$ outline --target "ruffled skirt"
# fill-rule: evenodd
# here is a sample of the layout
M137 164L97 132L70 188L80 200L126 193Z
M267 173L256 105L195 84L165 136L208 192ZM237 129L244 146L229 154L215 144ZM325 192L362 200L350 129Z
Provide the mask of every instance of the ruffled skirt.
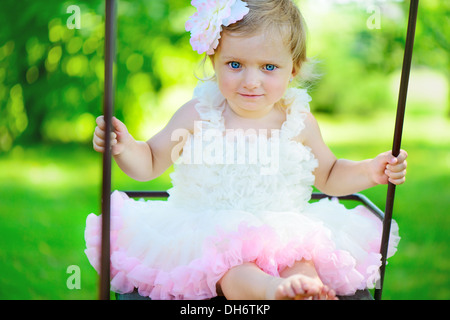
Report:
M207 209L187 210L173 204L169 201L141 200L130 199L123 193L116 191L111 196L111 290L120 293L128 293L137 288L140 295L156 299L208 299L216 296L216 284L229 269L247 262L254 262L267 273L276 277L284 269L303 259L312 260L323 283L335 290L338 295L351 295L357 290L373 287L378 279L381 262L380 249L382 222L362 206L349 210L336 200L324 199L316 203L309 204L304 212L279 212L269 211L253 213L247 211ZM87 218L85 237L87 248L85 252L90 262L96 270L100 270L101 226L101 216L90 214ZM397 224L393 220L388 257L394 254L399 241Z

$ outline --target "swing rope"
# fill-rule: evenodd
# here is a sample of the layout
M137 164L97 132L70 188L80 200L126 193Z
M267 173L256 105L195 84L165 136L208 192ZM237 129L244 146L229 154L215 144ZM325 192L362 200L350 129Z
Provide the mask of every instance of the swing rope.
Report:
M101 256L100 279L100 287L99 298L102 300L109 300L110 296L110 220L111 186L111 165L112 160L110 138L105 139L105 149L103 155L103 174L102 197L102 235ZM104 104L105 134L108 138L112 130L112 120L114 105L114 80L113 67L115 59L115 44L116 32L115 28L116 22L116 5L115 0L106 0L105 7L105 67L104 90Z
M100 287L99 298L102 300L109 300L110 296L110 210L111 188L111 159L110 140L105 138L105 150L103 154L102 214L102 235L100 277ZM106 0L105 7L105 77L104 82L104 110L105 128L106 138L112 131L112 120L114 105L114 82L113 67L115 59L116 47L116 30L115 26L116 16L116 4L115 0ZM400 151L407 94L413 50L419 0L411 0L406 42L401 79L392 153L396 157L399 155ZM386 261L392 217L393 206L395 194L395 185L389 182L388 187L380 252L382 256L382 264L380 268L380 278L379 287L375 291L375 300L381 300L385 271Z
M393 156L397 157L400 152L403 126L410 73L413 51L418 9L418 4L419 0L411 0L407 33L405 47L398 102L395 128L392 151ZM389 240L392 218L395 193L396 186L389 182L388 186L385 210L385 215L383 223L383 231L380 252L382 256L382 264L380 268L380 280L379 287L375 291L375 300L381 300L385 271Z

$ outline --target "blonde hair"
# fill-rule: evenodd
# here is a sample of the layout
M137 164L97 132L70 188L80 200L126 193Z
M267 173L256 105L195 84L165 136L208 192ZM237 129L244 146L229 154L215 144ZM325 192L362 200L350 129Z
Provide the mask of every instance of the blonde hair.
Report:
M223 27L223 32L241 35L251 35L260 31L273 36L281 36L286 46L290 48L293 59L294 67L298 70L300 70L304 62L308 61L306 53L306 25L304 19L296 5L290 0L244 0L247 4L249 8L249 13L241 20L227 27Z
M298 71L296 78L300 81L312 81L315 77L312 72L312 68L308 65L311 61L307 56L306 42L307 38L307 29L305 21L298 7L290 0L242 0L248 4L249 13L241 20L227 27L223 26L223 31L229 34L250 36L261 31L270 35L278 37L281 36L286 46L290 48L293 59L294 68ZM201 64L203 67L208 57L206 55ZM214 79L214 76L208 79Z

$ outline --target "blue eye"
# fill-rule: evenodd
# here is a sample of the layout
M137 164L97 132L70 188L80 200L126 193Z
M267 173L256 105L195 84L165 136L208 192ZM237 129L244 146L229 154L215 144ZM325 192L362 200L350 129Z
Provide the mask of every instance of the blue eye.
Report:
M234 62L230 62L229 65L232 69L236 69L240 68L241 64L239 62L233 61Z
M277 67L275 65L271 64L266 64L268 65L265 65L264 69L268 71L274 71Z

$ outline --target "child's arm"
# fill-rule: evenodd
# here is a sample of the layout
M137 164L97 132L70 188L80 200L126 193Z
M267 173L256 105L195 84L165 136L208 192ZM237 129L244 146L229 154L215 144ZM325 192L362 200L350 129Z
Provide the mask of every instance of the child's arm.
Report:
M313 153L319 162L319 166L314 173L316 178L315 185L321 192L333 196L340 196L350 194L364 190L379 184L385 184L389 181L395 184L400 184L405 181L407 153L403 149L397 158L393 157L390 151L383 153L372 159L360 161L353 161L342 159L337 159L323 141L318 124L312 114L308 113L307 117L305 121L306 126L300 137L305 145L311 147Z
M186 141L188 132L193 132L194 121L198 120L198 114L195 110L196 101L190 101L179 109L174 115L164 129L163 129L148 141L136 141L128 131L126 126L115 117L113 119L113 125L114 131L111 135L111 152L117 164L127 175L136 180L141 181L146 181L154 179L161 175L175 161L179 154L175 155L173 151L175 146L179 152ZM93 145L95 150L99 152L104 152L105 136L105 124L103 116L97 118L97 126L94 133ZM172 141L172 135L175 131L185 133L181 137L182 141L179 140L180 135L175 136L176 140Z

